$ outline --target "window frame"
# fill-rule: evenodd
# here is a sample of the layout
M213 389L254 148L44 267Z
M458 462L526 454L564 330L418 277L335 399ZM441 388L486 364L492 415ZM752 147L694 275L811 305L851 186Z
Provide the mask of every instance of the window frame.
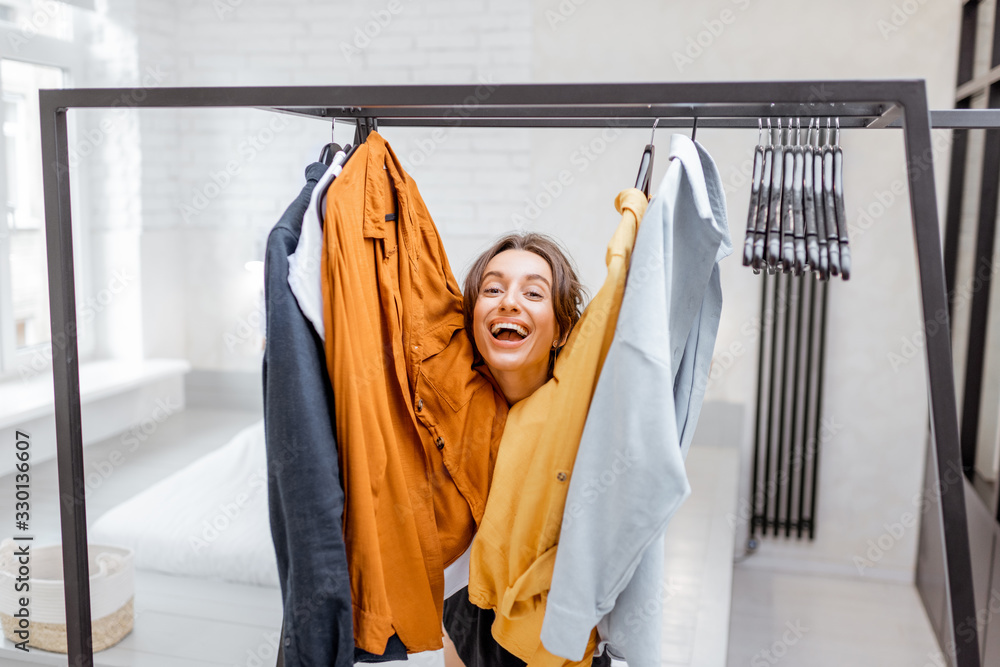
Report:
M13 60L35 65L57 68L63 72L63 86L70 87L78 84L74 80L79 64L87 59L88 47L81 37L88 29L85 20L85 12L80 10L78 3L62 3L72 5L73 40L67 41L39 34L27 35L20 25L0 20L0 59ZM0 382L17 381L51 371L51 335L47 336L45 342L17 349L15 324L13 318L13 299L11 267L11 233L4 215L0 220ZM77 239L73 251L77 294L89 294L90 281L89 240L78 218L72 220L74 229L73 238ZM86 335L79 338L84 344L77 350L80 361L92 360L95 352L94 336ZM7 202L7 168L5 159L0 159L0 201ZM76 211L86 210L85 196L73 191L73 206ZM6 136L0 131L0 156L6 156ZM70 136L74 134L76 123L71 115L69 122ZM93 323L83 323L80 328L92 331ZM4 122L3 107L0 105L0 122ZM2 74L0 74L0 91L3 87ZM40 173L30 177L41 179Z

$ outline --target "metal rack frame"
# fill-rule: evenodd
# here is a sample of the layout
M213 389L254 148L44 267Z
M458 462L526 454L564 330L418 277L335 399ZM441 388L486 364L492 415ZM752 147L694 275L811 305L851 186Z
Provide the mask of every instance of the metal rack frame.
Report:
M142 100L132 94L127 105L136 108L254 108L326 119L378 118L382 126L520 127L650 127L656 117L660 127L690 127L695 117L699 127L757 127L759 117L840 118L840 128L902 127L925 333L931 434L936 451L937 480L949 465L961 465L949 326L927 325L948 313L933 168L931 117L923 80L858 81L740 82L726 83L522 84L285 87L164 88L143 90ZM79 667L93 666L81 414L71 219L67 114L70 109L122 107L122 96L132 89L40 90L41 136L51 323L62 546L65 581L69 664ZM964 498L960 485L940 495L951 630L976 618ZM1000 127L1000 110L933 112L933 127ZM980 667L975 621L962 636L977 650L957 650L954 660L958 667Z

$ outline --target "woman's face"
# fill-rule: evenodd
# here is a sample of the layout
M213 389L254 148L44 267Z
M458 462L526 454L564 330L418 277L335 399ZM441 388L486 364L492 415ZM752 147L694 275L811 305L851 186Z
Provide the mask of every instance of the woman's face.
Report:
M554 313L551 268L546 260L533 252L522 250L505 250L491 259L485 269L474 310L474 335L477 348L492 372L525 374L533 377L538 373L543 381L547 379L549 354L558 338L556 319Z

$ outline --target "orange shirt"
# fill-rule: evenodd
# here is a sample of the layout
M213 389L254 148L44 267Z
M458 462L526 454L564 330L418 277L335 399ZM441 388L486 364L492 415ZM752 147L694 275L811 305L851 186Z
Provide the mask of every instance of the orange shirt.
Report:
M371 133L332 183L327 194L321 269L326 362L334 393L336 431L345 497L343 528L351 580L355 644L362 649L380 655L394 631L411 653L442 648L443 569L468 547L482 517L508 405L496 384L473 367L473 350L464 328L461 291L451 271L441 239L412 178L405 172L390 147L378 133ZM394 189L397 198L398 220L385 220Z

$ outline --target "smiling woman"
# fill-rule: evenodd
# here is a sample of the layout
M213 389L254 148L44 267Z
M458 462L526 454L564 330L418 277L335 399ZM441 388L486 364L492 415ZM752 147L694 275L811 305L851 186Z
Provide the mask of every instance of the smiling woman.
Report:
M530 233L502 236L474 262L466 278L463 304L466 330L477 354L485 363L510 404L529 396L549 379L555 358L580 316L584 291L569 260L555 241L541 234Z

